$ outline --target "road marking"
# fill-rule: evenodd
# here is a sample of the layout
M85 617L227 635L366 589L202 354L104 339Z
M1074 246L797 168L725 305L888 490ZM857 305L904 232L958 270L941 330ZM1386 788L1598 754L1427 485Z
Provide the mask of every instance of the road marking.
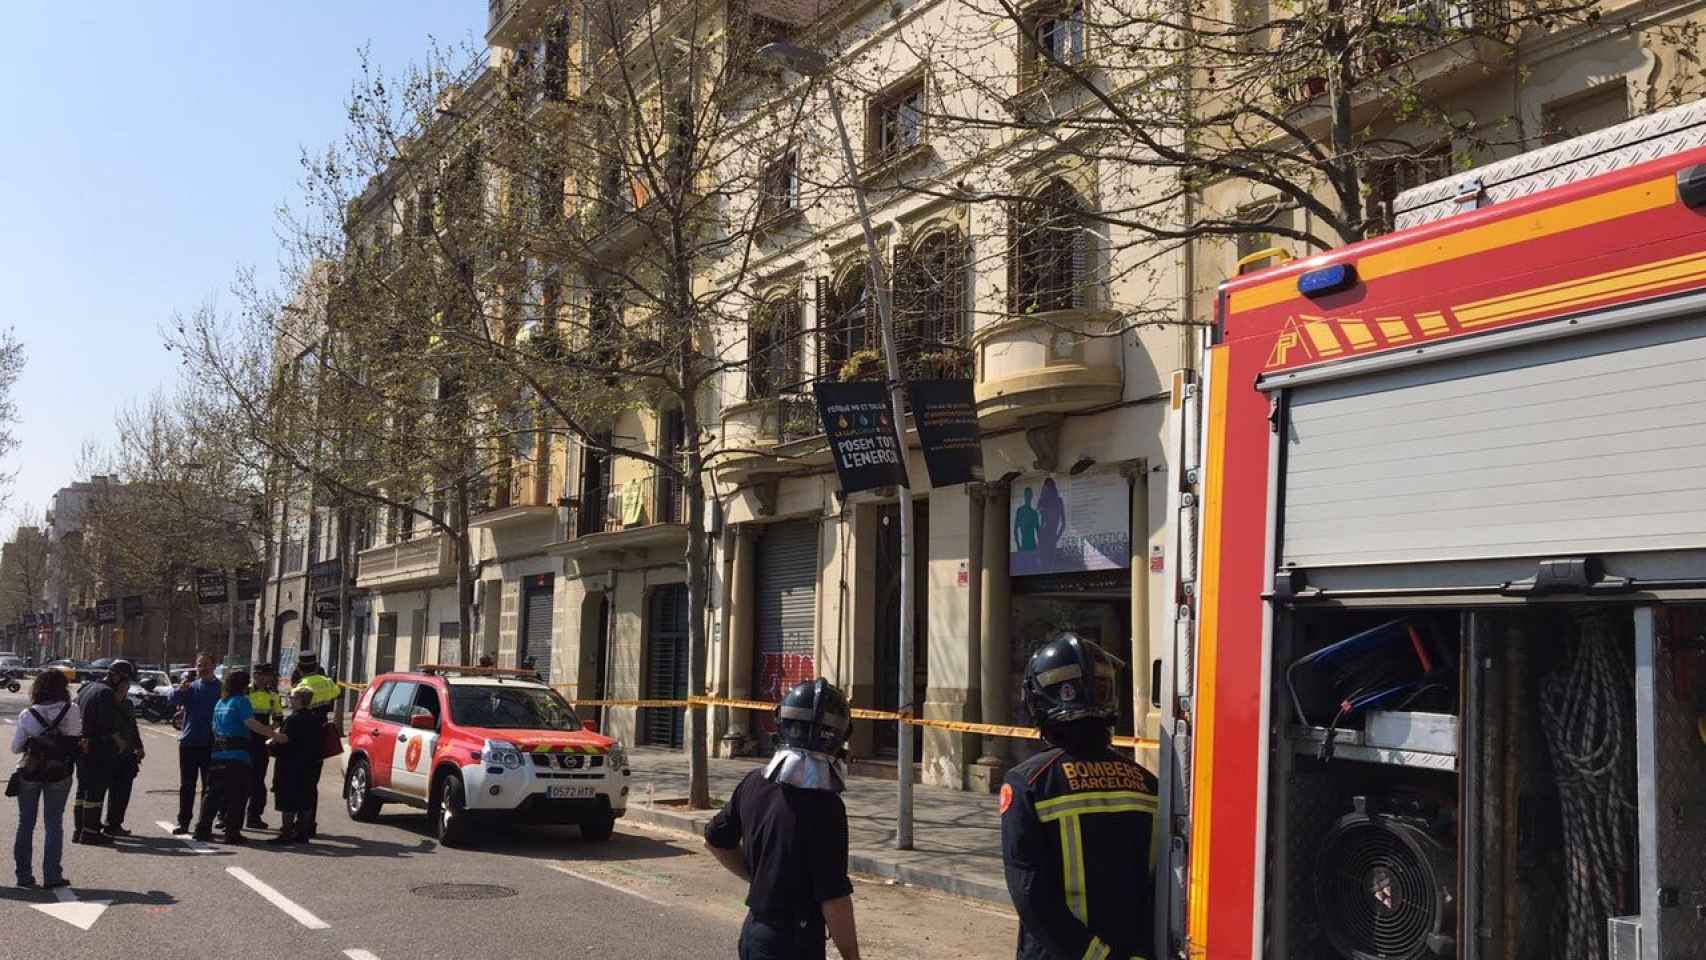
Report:
M204 845L188 834L175 835L191 852L198 854L214 854L218 851ZM156 821L157 825L170 836L175 829L175 824L169 821Z
M631 896L657 906L673 910L677 905L611 882L555 864L544 864L547 868L573 878Z
M300 924L311 930L320 930L329 929L329 925L273 888L266 884L244 869L237 867L228 867L226 872L253 890Z
M53 904L31 905L33 909L72 925L85 932L89 931L111 903L111 900L87 901L79 901L69 886L54 889L57 902Z
M369 951L358 949L348 949L343 951L343 955L351 960L380 960L377 956Z

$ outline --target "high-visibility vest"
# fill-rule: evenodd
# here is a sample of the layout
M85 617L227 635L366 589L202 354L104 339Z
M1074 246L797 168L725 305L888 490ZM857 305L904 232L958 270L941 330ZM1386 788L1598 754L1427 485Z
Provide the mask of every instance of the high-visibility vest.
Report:
M336 682L323 674L316 673L303 676L300 680L300 684L309 686L313 691L313 697L309 707L317 707L332 703L336 700L339 694L339 688Z
M252 690L249 695L252 708L257 719L261 719L265 723L274 723L282 711L282 700L275 692L263 690Z

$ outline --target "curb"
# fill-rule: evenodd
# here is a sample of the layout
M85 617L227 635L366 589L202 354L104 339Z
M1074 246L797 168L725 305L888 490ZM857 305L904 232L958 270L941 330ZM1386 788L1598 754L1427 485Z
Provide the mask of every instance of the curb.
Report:
M1011 902L1005 885L994 884L891 860L871 853L852 850L849 854L848 868L853 872L888 880L895 880L923 888L1009 907ZM701 836L713 816L711 812L676 812L630 805L622 819L661 829Z

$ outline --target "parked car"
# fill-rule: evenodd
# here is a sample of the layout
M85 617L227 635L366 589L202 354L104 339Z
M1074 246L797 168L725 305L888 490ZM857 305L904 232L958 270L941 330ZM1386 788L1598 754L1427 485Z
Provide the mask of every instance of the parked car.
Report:
M67 680L72 683L82 683L88 678L90 664L85 661L70 659L58 659L45 664L43 669L58 669L65 673Z
M166 722L173 718L174 710L169 699L173 686L169 675L160 670L139 670L128 692L128 697L140 718L155 722Z
M11 692L19 692L25 677L25 669L27 665L23 658L9 654L0 654L0 685Z
M373 821L384 803L401 803L427 810L433 835L451 847L473 835L470 826L475 820L579 825L583 838L601 842L611 835L616 820L625 814L630 774L623 745L582 723L568 703L547 685L521 678L390 672L376 678L361 697L350 725L350 742L342 761L347 812L356 821Z

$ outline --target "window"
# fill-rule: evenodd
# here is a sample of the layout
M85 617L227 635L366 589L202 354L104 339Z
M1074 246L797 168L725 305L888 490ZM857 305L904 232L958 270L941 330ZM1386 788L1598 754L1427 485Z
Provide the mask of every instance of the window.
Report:
M864 261L845 269L837 281L821 279L818 284L818 324L820 328L819 362L818 371L820 377L838 378L843 367L852 355L868 348L875 349L879 340L877 311L874 302L868 297L868 271Z
M373 719L383 719L387 701L398 684L392 680L379 685L376 691L372 695L367 705L370 715Z
M621 302L618 293L609 285L598 285L591 290L588 314L589 336L588 357L593 367L606 368L615 366L620 358L619 348L620 338L619 326Z
M564 217L564 169L558 165L548 165L540 171L536 194L536 207L538 223L541 227L548 229L562 221Z
M1449 176L1452 165L1452 152L1449 144L1440 144L1412 154L1371 161L1365 180L1367 233L1371 235L1389 232L1394 229L1395 201L1403 191Z
M1629 118L1626 80L1619 79L1595 87L1585 92L1547 105L1543 110L1544 138L1549 145L1622 123Z
M797 211L800 203L799 188L798 154L795 149L789 149L767 165L763 173L760 216L762 220L769 221Z
M958 230L937 230L927 235L911 246L897 250L894 285L894 311L897 346L904 365L922 355L950 351L958 345L964 331L965 277L968 258L965 241Z
M1238 48L1246 52L1265 50L1269 47L1268 28L1272 18L1269 0L1232 0L1231 18L1238 35L1236 41Z
M748 329L748 400L754 400L775 397L798 388L802 379L800 340L800 305L798 297L790 294L765 301L754 310Z
M418 238L430 238L434 235L435 195L429 188L420 193L417 202L415 214L411 228L414 236Z
M1072 187L1056 179L1031 199L1015 204L1010 216L1008 269L1010 311L1027 314L1086 307L1089 302L1089 234L1084 219L1084 205Z
M450 709L453 722L459 726L511 730L536 730L579 731L581 726L571 707L554 691L535 687L459 684L450 688Z
M1279 225L1289 226L1289 211L1280 210L1280 201L1274 200L1249 205L1238 210L1234 217L1238 222L1256 227ZM1278 242L1274 235L1263 230L1257 229L1235 234L1235 252L1238 260L1275 246Z
M926 85L923 76L906 80L894 90L878 96L872 102L867 120L867 156L871 163L882 163L921 147L925 142Z
M414 681L398 681L391 685L390 695L386 698L382 719L389 721L406 724L416 702L416 694L419 684Z
M1086 60L1086 24L1083 3L1070 3L1065 5L1043 7L1031 13L1026 19L1027 28L1020 53L1022 86L1030 86L1041 80L1051 69L1061 65L1078 66Z

